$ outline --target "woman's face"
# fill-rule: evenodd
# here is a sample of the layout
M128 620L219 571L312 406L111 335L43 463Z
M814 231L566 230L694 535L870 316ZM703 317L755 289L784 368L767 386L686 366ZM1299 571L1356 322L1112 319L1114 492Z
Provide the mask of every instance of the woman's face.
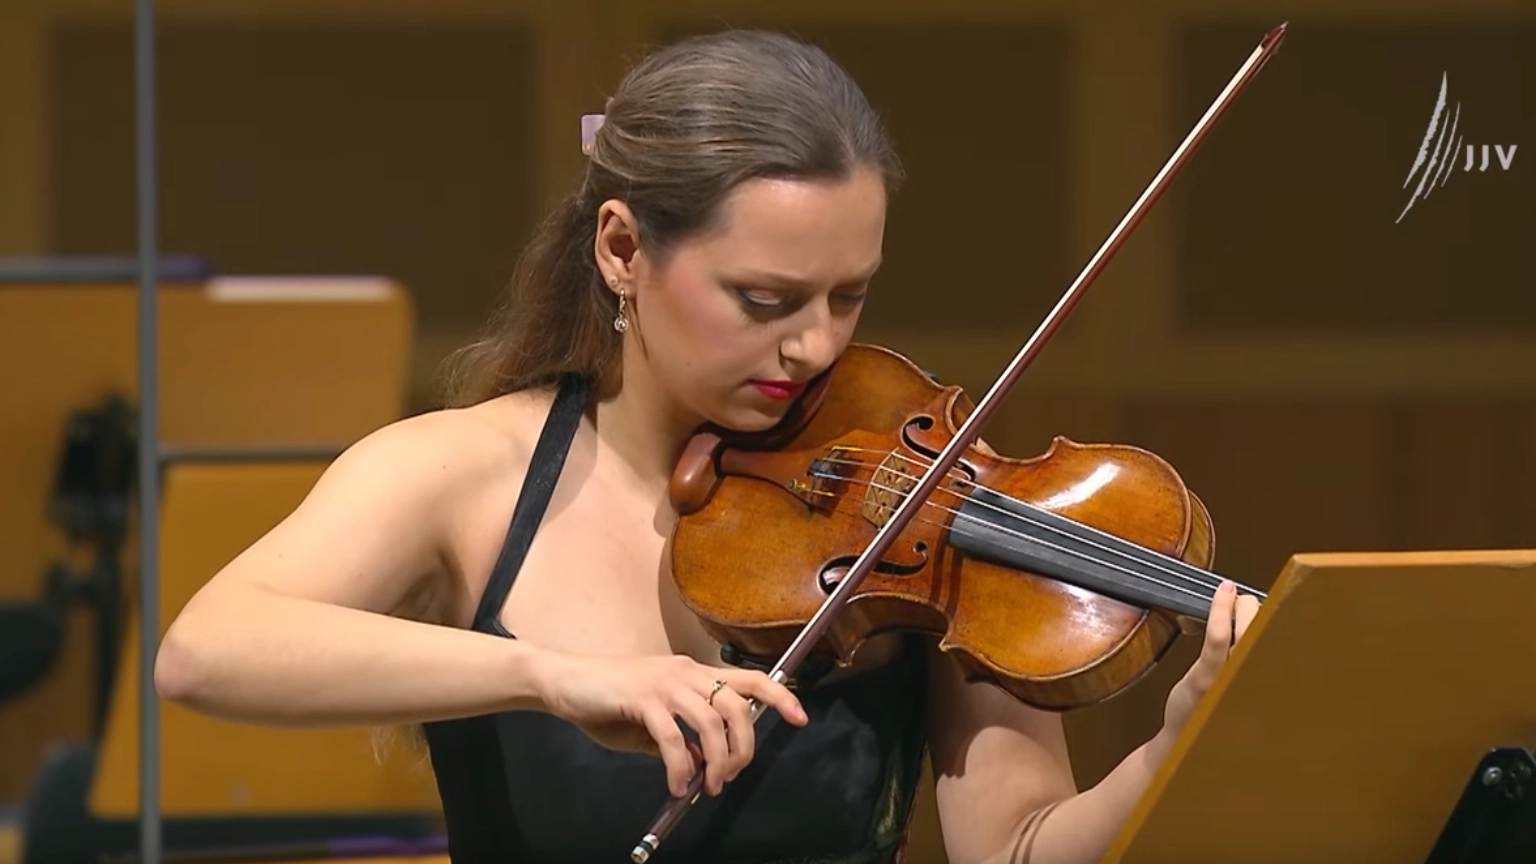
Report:
M703 420L741 431L767 430L782 418L807 381L827 369L850 342L870 279L881 262L886 206L884 187L878 174L863 169L845 181L753 180L737 188L725 204L717 228L681 244L660 264L636 251L625 263L599 253L600 263L623 268L619 286L627 289L629 326L626 350L626 389L637 370L682 409Z

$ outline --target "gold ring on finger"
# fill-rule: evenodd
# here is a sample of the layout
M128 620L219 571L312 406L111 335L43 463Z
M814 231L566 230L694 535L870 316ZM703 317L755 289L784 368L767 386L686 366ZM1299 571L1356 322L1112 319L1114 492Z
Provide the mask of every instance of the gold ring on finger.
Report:
M718 692L726 686L724 680L716 680L713 685L706 699L706 703L712 706L712 702Z

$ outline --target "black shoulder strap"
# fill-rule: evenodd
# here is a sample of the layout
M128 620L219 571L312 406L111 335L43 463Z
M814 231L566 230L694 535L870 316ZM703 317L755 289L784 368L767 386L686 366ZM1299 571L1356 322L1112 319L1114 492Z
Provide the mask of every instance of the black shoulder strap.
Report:
M524 561L559 479L571 444L586 406L590 380L580 376L568 376L561 384L535 447L500 554L489 578L474 620L473 629L511 636L499 623L500 612Z

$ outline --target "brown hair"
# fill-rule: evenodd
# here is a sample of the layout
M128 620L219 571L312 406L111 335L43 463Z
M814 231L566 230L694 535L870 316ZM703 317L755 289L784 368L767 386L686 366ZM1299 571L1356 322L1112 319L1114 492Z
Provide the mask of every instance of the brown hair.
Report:
M641 242L650 257L661 261L680 240L715 225L722 202L738 184L755 178L846 179L861 165L880 172L890 195L902 179L902 170L881 121L851 77L821 49L776 32L733 30L683 40L647 56L627 74L607 106L605 121L595 137L584 181L539 227L516 268L508 294L481 339L451 357L447 365L447 405L459 408L525 388L548 387L568 372L599 377L612 370L622 342L612 326L618 299L603 284L594 259L597 210L608 199L624 200L640 224Z

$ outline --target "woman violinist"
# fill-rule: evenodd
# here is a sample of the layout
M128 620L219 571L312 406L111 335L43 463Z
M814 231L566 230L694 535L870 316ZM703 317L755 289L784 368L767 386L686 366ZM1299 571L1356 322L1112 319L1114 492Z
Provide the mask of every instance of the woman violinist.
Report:
M849 343L881 255L887 200L901 173L879 120L854 82L824 52L776 34L733 32L682 41L639 62L610 101L582 186L540 227L490 335L460 355L454 405L379 429L338 457L297 510L213 577L172 623L159 652L154 681L165 698L212 716L275 726L421 725L439 786L455 862L620 862L661 804L688 786L696 747L705 764L705 794L658 854L657 862L885 862L898 860L924 753L931 760L945 845L952 864L1091 862L1099 859L1258 605L1225 585L1216 595L1200 658L1169 696L1163 729L1090 790L1076 791L1059 716L1028 707L991 686L965 683L948 657L897 636L868 643L852 665L793 692L758 671L731 667L679 600L662 555L673 522L666 488L686 440L704 422L745 433L772 428ZM754 726L746 712L754 697L773 710Z

